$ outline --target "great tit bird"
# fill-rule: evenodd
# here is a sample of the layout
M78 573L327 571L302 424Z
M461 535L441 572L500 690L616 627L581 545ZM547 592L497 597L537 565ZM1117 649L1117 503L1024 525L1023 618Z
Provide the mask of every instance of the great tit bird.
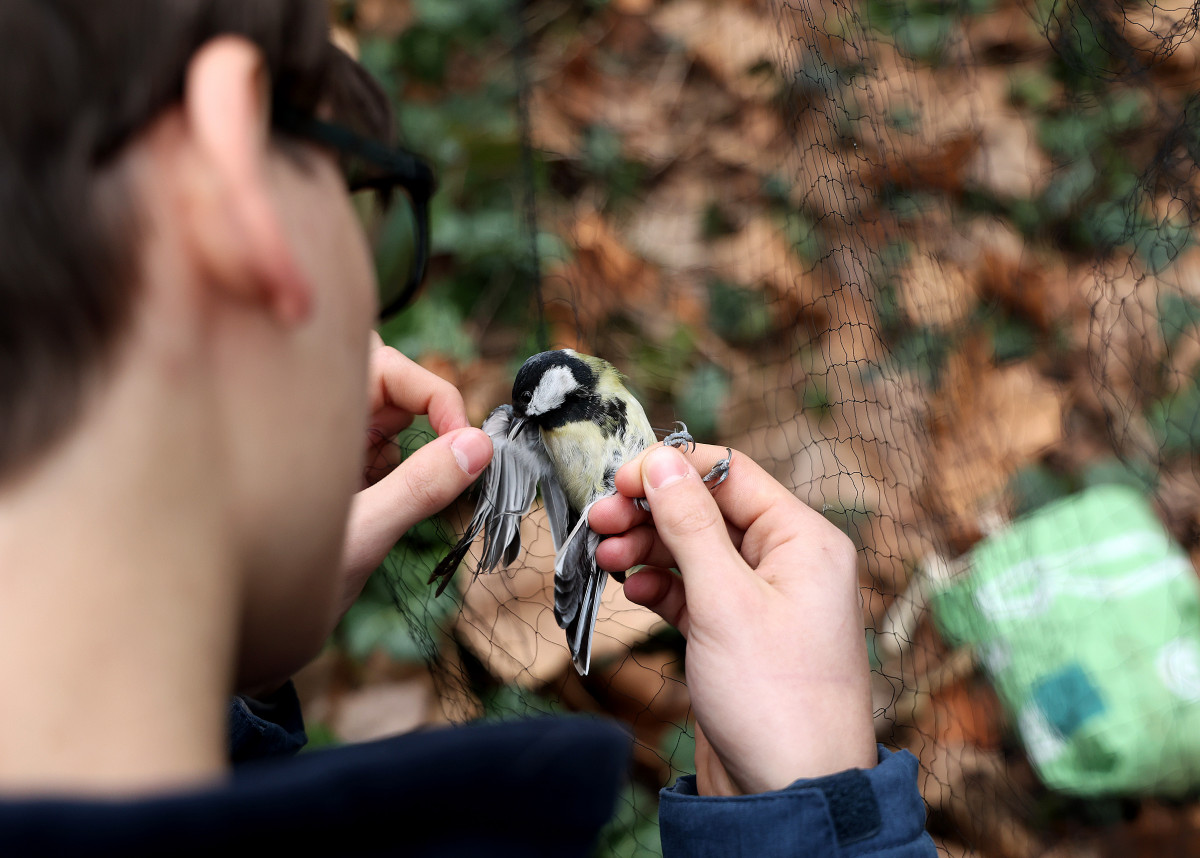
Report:
M484 534L477 575L512 564L520 550L519 520L531 509L539 483L555 547L555 618L565 633L574 665L580 675L588 674L594 628L607 574L596 565L595 553L601 538L587 526L589 508L600 498L614 494L616 470L657 440L643 408L623 384L623 376L607 361L567 349L540 353L529 358L516 374L511 405L499 405L482 424L494 443L493 459L481 478L482 489L474 516L462 537L430 575L430 583L440 579L437 595L443 591L475 538ZM681 423L663 442L675 446L695 444ZM704 482L723 482L729 466L729 457L713 467Z

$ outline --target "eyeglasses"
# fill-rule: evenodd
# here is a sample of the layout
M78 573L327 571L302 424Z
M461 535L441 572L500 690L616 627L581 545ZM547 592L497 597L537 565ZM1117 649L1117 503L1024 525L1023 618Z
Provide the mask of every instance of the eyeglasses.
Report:
M378 267L380 320L394 315L410 302L424 279L429 255L429 201L437 186L432 168L418 156L401 148L392 148L358 134L344 126L320 120L288 105L276 103L271 122L281 132L325 146L339 153L348 186L375 250Z

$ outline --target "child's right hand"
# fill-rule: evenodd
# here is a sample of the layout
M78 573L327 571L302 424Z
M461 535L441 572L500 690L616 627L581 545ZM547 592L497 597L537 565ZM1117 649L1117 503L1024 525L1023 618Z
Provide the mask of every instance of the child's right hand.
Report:
M588 522L597 533L612 535L601 543L596 559L611 572L648 564L625 582L626 597L655 611L687 637L686 674L697 724L697 785L701 794L732 795L778 790L801 778L815 777L854 767L869 768L876 762L868 667L854 548L849 539L819 514L804 504L745 455L735 451L727 480L710 493L692 462L700 462L704 471L727 454L725 448L701 446L686 456L676 449L655 446L617 472L618 496L597 502ZM640 511L632 501L645 496L652 512Z

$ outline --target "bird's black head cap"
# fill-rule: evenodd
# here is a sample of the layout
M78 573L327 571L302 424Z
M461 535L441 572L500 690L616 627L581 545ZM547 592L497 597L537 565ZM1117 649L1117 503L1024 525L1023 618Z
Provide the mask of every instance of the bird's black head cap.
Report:
M561 410L564 406L590 397L595 389L597 381L594 371L572 350L559 350L540 353L529 358L518 371L512 393L513 404L518 414L535 419Z

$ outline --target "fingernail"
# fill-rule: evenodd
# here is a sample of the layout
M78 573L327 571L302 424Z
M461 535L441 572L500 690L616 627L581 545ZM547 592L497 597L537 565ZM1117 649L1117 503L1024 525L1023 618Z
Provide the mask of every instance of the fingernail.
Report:
M661 489L685 477L689 470L689 465L681 454L670 448L663 447L653 451L647 455L645 462L645 474L650 487L654 489Z
M483 432L476 430L468 430L460 433L451 443L451 449L461 470L469 476L473 477L479 474L486 466L491 459L492 451L491 439Z

